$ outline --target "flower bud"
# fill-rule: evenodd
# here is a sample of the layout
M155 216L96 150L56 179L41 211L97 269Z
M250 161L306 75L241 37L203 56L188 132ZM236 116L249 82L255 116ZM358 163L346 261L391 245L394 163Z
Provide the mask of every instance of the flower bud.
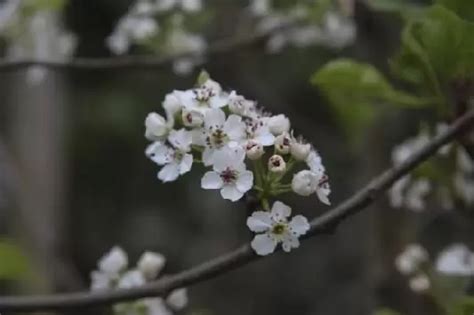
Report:
M249 141L246 146L246 153L247 157L251 160L256 160L260 159L263 155L264 154L264 150L263 146L259 143L255 141Z
M183 108L182 115L182 120L184 125L188 127L192 127L193 128L202 126L204 121L204 118L202 114L196 111L191 111L184 109Z
M168 132L168 126L166 121L165 118L160 115L156 113L153 112L148 114L145 121L146 132L145 133L145 137L149 139L149 140L156 141L160 140L165 137Z
M128 263L128 259L127 255L121 247L115 246L105 255L100 259L98 263L99 269L107 274L112 275L117 274L122 271L127 267Z
M301 161L305 161L308 156L311 150L311 146L310 144L298 142L299 141L295 140L291 142L290 149L292 155L296 160Z
M170 93L165 96L165 99L162 104L165 111L168 119L173 119L176 115L181 109L183 107L179 99L176 94L176 93L172 92L174 93Z
M290 122L288 118L284 115L282 114L278 114L280 115L273 116L269 118L267 122L270 132L275 135L279 135L290 130Z
M411 290L417 293L421 293L426 291L430 288L431 284L429 278L424 274L419 274L411 278L409 282L409 286Z
M164 256L158 253L150 252L144 252L140 258L137 264L138 269L144 276L148 280L152 280L156 278L164 266L166 261Z
M268 168L270 172L277 173L281 173L285 171L286 169L286 163L283 158L279 155L274 155L269 159L268 164Z
M308 196L316 192L318 185L318 179L315 173L308 170L303 170L294 175L292 182L292 190L297 194L303 196Z
M282 154L287 154L290 152L291 140L290 135L286 132L279 135L275 138L275 144L274 142L275 148L277 153Z
M169 307L176 311L178 311L184 308L188 304L188 300L187 291L185 288L180 288L182 289L177 289L172 291L168 296L166 299L166 302Z

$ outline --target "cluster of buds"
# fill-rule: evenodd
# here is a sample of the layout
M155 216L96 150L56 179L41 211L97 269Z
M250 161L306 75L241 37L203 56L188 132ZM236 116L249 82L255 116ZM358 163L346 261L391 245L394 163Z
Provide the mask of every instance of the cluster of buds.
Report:
M164 256L158 253L150 252L144 252L139 259L135 268L128 269L128 257L124 250L119 247L114 247L99 260L98 265L98 270L91 272L91 290L95 291L115 289L128 289L142 286L158 277L165 265L166 260ZM188 303L187 290L183 288L171 291L166 298L155 297L143 299L128 303L121 303L114 306L114 314L120 314L137 315L141 314L164 315L171 315L175 312L182 310Z
M157 176L162 182L169 182L190 171L194 163L200 163L209 168L200 181L203 189L218 190L224 199L235 201L239 200L247 193L253 191L261 202L262 210L267 213L274 213L275 207L281 208L282 203L276 202L271 210L268 200L284 193L293 192L302 196L316 195L322 203L328 204L330 191L328 180L321 158L311 145L302 138L294 136L289 119L284 114L272 115L257 107L255 101L249 100L235 91L227 92L223 90L220 84L210 78L204 71L199 77L196 87L188 90L176 90L167 95L163 102L164 116L154 112L149 114L145 121L145 136L152 142L146 150L146 155L154 162L162 167ZM268 229L275 222L285 225L290 212L286 210L281 214L265 218ZM259 233L265 231L261 225L257 228L253 225L252 230ZM283 242L283 238L272 238L272 244ZM258 254L266 253L254 247ZM286 251L292 247L282 246ZM278 228L281 233L287 230Z

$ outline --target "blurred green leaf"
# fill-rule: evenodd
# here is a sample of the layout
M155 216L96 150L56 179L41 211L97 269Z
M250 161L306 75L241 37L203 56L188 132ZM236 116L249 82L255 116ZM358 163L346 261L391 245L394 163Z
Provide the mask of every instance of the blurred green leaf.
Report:
M348 134L354 136L357 143L357 138L361 136L364 130L371 124L375 117L378 107L374 106L382 103L386 103L404 107L414 108L423 107L429 105L428 101L394 89L381 73L374 67L368 64L360 63L346 59L341 59L328 63L312 76L311 81L314 85L317 85L328 99L339 121Z
M392 13L396 13L400 14L405 17L410 17L415 16L421 13L424 6L421 5L409 0L368 0L367 2L369 6L373 9L377 11L382 11Z
M464 19L471 21L474 21L474 1L470 0L437 0L436 3L440 4L454 12L459 16Z
M474 297L468 296L464 296L466 297L461 298L454 306L452 310L448 313L451 315L470 315L474 314Z
M201 70L200 74L198 76L196 83L197 86L199 86L203 85L206 81L210 79L210 74L205 70Z
M391 309L385 308L384 308L376 311L375 312L373 315L401 315L400 313Z
M4 239L0 239L0 279L12 280L20 278L26 275L29 270L31 270L29 267L28 259L18 246L16 246L13 242Z

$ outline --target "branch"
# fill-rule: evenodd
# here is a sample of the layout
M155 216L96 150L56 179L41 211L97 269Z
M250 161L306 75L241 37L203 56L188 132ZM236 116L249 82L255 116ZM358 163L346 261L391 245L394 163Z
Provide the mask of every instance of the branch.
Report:
M255 32L250 35L238 36L219 40L213 43L203 52L198 53L194 52L185 52L161 57L151 56L132 56L105 58L74 58L70 60L61 61L32 59L14 60L0 60L0 71L7 71L23 69L33 66L39 66L51 69L84 70L101 70L124 69L141 69L146 70L164 67L172 63L177 60L184 58L208 57L229 53L235 50L263 43L276 33L288 30L299 25L295 22L287 22L264 32Z
M110 304L142 298L163 295L171 290L192 285L208 280L261 258L255 254L247 243L234 251L206 262L177 274L165 277L141 287L109 291L75 293L39 296L13 297L0 297L0 311L33 312L87 307ZM357 213L373 202L396 181L408 173L437 152L439 148L453 140L465 131L474 126L474 110L471 110L454 122L446 131L439 135L401 164L386 171L374 179L366 186L338 206L311 221L311 228L306 238L319 234L331 232L345 219Z

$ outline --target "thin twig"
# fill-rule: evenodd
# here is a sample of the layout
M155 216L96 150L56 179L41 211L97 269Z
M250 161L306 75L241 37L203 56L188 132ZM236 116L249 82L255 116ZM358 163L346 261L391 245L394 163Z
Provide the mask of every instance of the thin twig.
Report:
M199 57L209 58L214 56L233 52L243 48L263 43L276 33L288 30L298 25L295 21L282 24L267 31L254 33L249 35L239 36L218 40L213 43L203 52L185 52L161 57L153 56L142 56L138 55L134 56L95 58L74 58L70 60L59 61L32 59L12 60L0 59L0 71L10 71L18 70L34 66L39 66L51 69L84 70L101 70L124 69L136 69L151 70L167 66L175 61L185 58L194 58Z
M110 304L142 298L163 295L171 290L192 285L208 280L261 258L254 253L248 244L247 244L234 251L206 262L177 274L164 278L141 287L124 290L62 294L42 296L30 296L20 297L16 296L0 298L0 311L31 312L87 307ZM338 206L311 221L311 228L306 237L310 237L318 234L332 232L337 225L347 218L357 213L370 204L392 185L396 181L407 174L421 163L436 153L439 148L453 140L468 129L474 127L474 110L471 110L456 121L445 131L436 137L405 161L399 165L389 169L374 179L362 189Z

